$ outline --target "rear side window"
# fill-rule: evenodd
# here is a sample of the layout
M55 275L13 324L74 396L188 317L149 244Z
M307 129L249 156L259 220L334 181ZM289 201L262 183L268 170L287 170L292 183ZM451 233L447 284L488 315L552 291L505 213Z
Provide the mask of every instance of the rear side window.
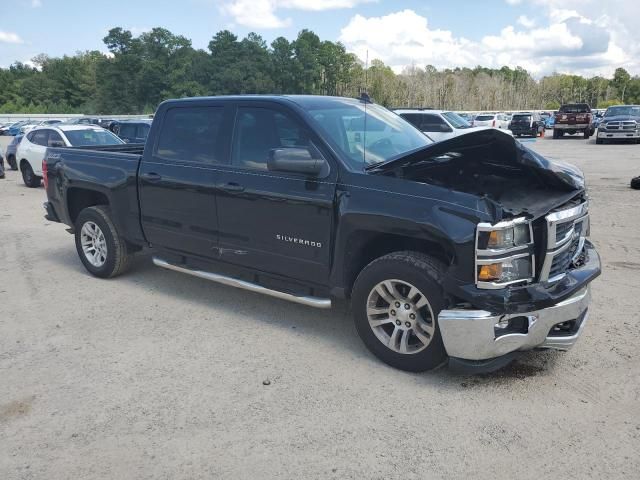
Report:
M163 159L173 161L184 161L208 164L223 163L224 140L222 136L224 111L224 107L178 107L167 110L164 119L156 149L156 156Z
M134 124L121 124L119 128L118 134L120 137L129 138L135 138L136 136L136 125Z
M478 115L480 116L476 117L476 120L481 121L485 121L492 120L494 119L494 115Z
M287 147L313 148L306 130L300 123L293 118L276 110L266 108L240 107L237 114L233 144L232 163L237 166L261 170L267 170L267 164L271 149Z
M530 122L531 120L531 115L513 115L512 120L512 121L517 122Z
M150 130L150 126L146 124L139 124L138 126L136 138L146 139L148 136Z
M48 146L52 146L56 144L65 144L64 140L62 138L58 132L51 130L49 131L48 142Z
M33 143L37 145L43 146L47 146L48 144L48 130L38 130L29 135L29 140Z

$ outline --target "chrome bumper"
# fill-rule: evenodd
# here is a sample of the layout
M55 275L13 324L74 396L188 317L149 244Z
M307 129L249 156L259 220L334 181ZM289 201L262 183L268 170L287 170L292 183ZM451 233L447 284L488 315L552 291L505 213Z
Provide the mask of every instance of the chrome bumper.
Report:
M590 127L590 123L580 124L568 124L556 123L553 128L558 129L576 130L583 129Z
M635 139L640 138L640 131L636 130L620 131L615 132L598 130L597 138L601 138L624 139L628 139L630 138Z
M451 357L469 360L484 360L502 356L514 351L529 350L535 348L548 348L562 350L567 350L573 346L582 332L587 319L587 313L590 296L589 286L585 288L573 296L549 308L531 312L505 315L495 315L487 311L459 309L441 311L438 317L439 327L447 354ZM528 324L528 333L515 333L496 336L496 324L517 317L526 317ZM582 320L577 331L565 336L549 335L552 328L557 324L573 320Z

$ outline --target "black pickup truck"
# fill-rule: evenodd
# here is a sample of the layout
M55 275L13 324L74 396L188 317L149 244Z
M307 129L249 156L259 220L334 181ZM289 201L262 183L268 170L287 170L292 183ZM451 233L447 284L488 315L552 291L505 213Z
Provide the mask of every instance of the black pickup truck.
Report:
M46 217L70 226L81 261L93 276L108 278L124 272L134 252L151 251L157 266L315 307L329 308L336 297L350 300L358 333L370 351L392 366L411 371L428 370L444 363L487 371L504 366L521 351L536 348L569 349L584 327L590 297L588 284L600 274L600 260L589 239L588 201L582 175L576 168L550 162L499 130L482 130L435 144L397 115L369 101L317 96L232 96L167 101L158 107L146 144L93 149L50 147L42 163L47 194Z

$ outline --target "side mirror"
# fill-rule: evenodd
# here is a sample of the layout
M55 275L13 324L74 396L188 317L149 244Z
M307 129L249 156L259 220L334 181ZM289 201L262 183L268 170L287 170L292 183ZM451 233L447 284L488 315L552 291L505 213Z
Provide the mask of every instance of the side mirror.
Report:
M269 171L276 171L305 174L311 176L316 176L320 174L325 163L323 159L319 158L313 158L308 148L293 147L287 148L272 149L269 153L267 165Z
M452 130L448 125L444 124L440 124L436 127L437 129L437 130L444 133L451 132Z

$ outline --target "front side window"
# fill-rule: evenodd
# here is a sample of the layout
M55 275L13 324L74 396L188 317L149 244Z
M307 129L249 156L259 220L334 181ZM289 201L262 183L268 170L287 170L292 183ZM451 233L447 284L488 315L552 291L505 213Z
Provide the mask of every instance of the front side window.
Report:
M116 145L124 143L123 141L111 132L102 129L98 129L86 128L88 129L68 130L64 132L71 146L91 146L112 145Z
M298 121L287 114L268 108L240 107L237 112L236 119L232 153L232 164L240 167L261 170L268 170L267 164L271 151L275 149L292 147L313 149L307 130Z
M179 107L168 109L165 115L156 150L156 156L165 160L194 162L208 164L224 163L223 154L225 146L222 136L223 129L224 107Z

